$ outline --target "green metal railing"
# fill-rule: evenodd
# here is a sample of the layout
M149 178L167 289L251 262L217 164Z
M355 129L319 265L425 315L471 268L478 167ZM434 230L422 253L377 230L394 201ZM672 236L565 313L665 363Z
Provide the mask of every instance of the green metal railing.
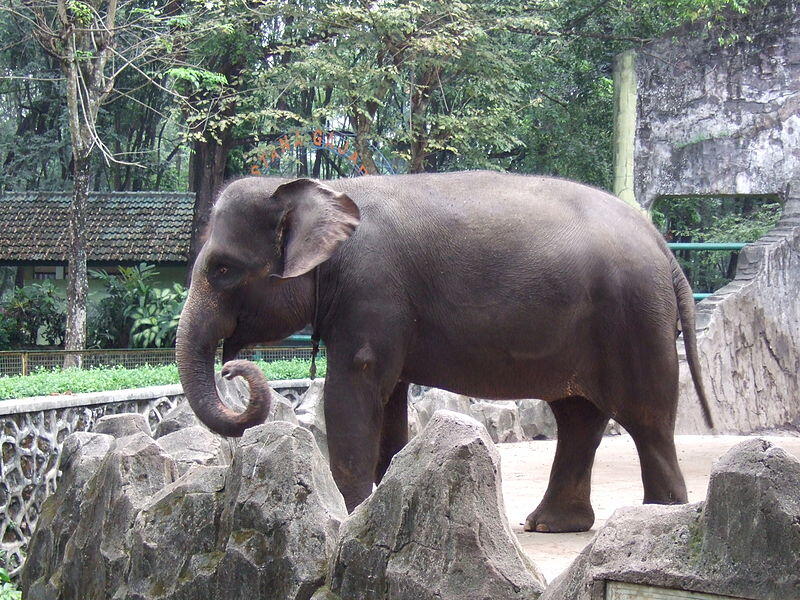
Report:
M704 242L674 242L666 244L672 251L681 250L723 251L728 251L733 252L740 251L747 243L734 242L728 243ZM694 293L693 295L695 300L701 300L709 297L713 295L712 293Z

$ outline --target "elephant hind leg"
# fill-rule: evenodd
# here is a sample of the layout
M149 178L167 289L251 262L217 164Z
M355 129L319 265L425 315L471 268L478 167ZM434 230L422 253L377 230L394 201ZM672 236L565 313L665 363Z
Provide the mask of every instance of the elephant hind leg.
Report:
M662 424L650 427L638 425L626 427L636 445L640 463L644 493L643 503L648 504L683 504L688 502L688 497L685 482L679 466L674 440L673 427Z
M408 393L409 383L399 381L390 395L384 408L378 460L375 471L375 484L380 483L394 455L404 447L408 440Z
M550 403L557 423L557 447L547 490L540 504L526 519L525 530L541 532L576 532L590 529L595 519L590 500L591 472L596 450L601 440L609 418L586 398L576 396L561 399Z

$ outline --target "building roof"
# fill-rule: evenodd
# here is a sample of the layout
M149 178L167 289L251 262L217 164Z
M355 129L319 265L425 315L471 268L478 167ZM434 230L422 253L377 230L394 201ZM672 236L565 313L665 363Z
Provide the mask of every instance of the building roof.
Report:
M86 218L88 262L186 262L190 241L194 194L165 192L94 192L89 195ZM0 195L0 262L65 262L69 238L68 227L68 209L72 196L71 192L5 192Z

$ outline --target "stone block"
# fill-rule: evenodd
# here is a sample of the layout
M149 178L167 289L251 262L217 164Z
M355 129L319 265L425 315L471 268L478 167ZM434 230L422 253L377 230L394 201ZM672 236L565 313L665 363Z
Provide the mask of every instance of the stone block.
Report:
M470 417L449 411L438 411L425 429L397 454L382 481L373 494L359 506L343 524L329 582L330 589L321 598L338 597L349 600L445 600L489 598L496 600L537 598L544 588L544 579L522 551L507 522L501 490L498 453L484 427Z

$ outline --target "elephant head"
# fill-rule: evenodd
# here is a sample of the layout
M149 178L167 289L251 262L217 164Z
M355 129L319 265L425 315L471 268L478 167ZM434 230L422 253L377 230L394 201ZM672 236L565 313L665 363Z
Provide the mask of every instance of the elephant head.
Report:
M214 359L217 344L224 339L223 359L229 361L244 345L279 341L312 321L314 307L313 269L330 258L341 244L350 237L360 221L359 210L349 197L312 180L300 179L285 183L273 179L252 177L234 181L221 192L212 211L207 238L195 261L190 289L179 323L176 346L176 356L181 380L187 400L200 420L215 432L229 436L240 436L244 430L265 420L270 408L270 392L261 370L246 361L226 362L222 375L228 377L241 375L249 382L251 393L250 404L244 412L236 413L224 406L217 393L214 378Z

